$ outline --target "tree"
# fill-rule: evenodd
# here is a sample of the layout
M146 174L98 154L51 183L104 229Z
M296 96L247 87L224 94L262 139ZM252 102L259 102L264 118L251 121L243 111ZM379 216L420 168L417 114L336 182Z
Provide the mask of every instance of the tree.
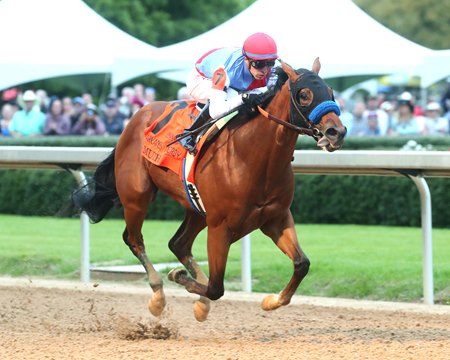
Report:
M398 0L394 1L390 0L352 0L359 6L378 21L395 32L415 42L427 47L434 49L446 49L450 48L450 38L448 35L450 32L450 2L438 0Z
M180 1L176 0L133 0L127 1L105 0L84 0L90 7L116 26L133 36L149 44L160 47L183 41L207 31L219 25L249 6L255 0L211 0L207 1L199 0ZM122 87L139 82L157 89L157 100L170 100L175 98L180 84L158 78L156 75L147 75L129 81L121 85Z
M168 45L191 38L219 25L249 6L255 0L211 0L207 1L199 0L180 1L176 0L133 0L127 1L105 0L85 0L85 2L97 12L118 27L130 34L150 44L158 47Z

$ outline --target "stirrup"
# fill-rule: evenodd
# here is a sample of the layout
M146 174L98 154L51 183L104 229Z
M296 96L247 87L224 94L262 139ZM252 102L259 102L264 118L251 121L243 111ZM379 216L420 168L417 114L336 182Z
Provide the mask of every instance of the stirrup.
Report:
M179 142L186 150L195 155L197 153L196 146L198 141L199 135L204 133L205 129L205 125L210 118L209 113L209 103L207 103L200 112L195 119L189 128L185 129L181 135L180 133L177 137Z

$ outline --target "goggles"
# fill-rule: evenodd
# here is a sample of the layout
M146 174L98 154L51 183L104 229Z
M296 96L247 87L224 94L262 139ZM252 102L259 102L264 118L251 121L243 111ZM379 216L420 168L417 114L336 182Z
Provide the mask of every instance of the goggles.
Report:
M251 66L257 69L262 69L266 67L273 67L275 64L275 60L250 60L250 62Z

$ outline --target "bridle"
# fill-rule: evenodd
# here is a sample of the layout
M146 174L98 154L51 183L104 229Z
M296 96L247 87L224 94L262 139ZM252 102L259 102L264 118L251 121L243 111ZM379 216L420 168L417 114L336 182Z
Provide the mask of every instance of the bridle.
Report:
M320 130L309 123L304 115L299 111L299 113L303 118L308 127L304 127L298 126L294 124L289 121L283 120L269 113L258 105L257 108L260 113L266 118L275 122L297 133L303 135L307 135L313 137L316 141L320 138L322 134Z
M299 107L295 99L294 94L291 88L293 84L298 83L302 76L300 75L296 82L292 82L289 78L288 81L288 89L290 97L290 104L289 121L284 120L277 117L269 113L264 109L260 106L257 106L259 112L265 117L299 134L311 136L317 141L323 136L322 132L305 116ZM300 125L295 125L296 119L300 120Z

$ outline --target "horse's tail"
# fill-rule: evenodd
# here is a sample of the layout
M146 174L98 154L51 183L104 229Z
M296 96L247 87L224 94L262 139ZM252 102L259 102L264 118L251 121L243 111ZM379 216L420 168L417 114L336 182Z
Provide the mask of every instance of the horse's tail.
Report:
M99 223L113 206L121 206L117 191L114 169L115 147L110 155L100 163L95 172L92 181L72 193L72 201L75 206L81 210L86 212L93 223Z

